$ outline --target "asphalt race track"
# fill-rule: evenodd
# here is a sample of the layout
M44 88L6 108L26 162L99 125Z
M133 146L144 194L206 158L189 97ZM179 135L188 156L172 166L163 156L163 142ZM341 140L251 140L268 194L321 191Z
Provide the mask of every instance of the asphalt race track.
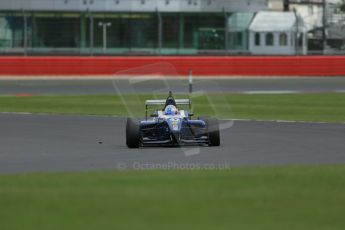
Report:
M221 147L212 148L208 147L194 148L148 148L136 150L130 150L125 145L125 119L113 117L36 115L24 114L0 114L0 173L78 171L125 169L177 168L219 168L249 165L308 164L345 163L345 124L259 122L249 121L234 121L231 127L222 131ZM176 80L168 79L149 80L140 78L111 80L0 80L0 95L32 94L43 95L96 94L143 93L165 93L169 90L176 92L185 93L188 87L186 78ZM249 93L345 92L345 77L311 78L290 78L241 78L219 79L194 79L194 91Z
M107 80L51 80L47 81L41 80L0 80L0 95L31 94L43 95L48 94L113 94L124 93L149 93L156 92L167 93L168 90L172 90L173 92L186 93L188 89L188 79L180 77L174 80L171 78L165 78L157 80L137 80L142 78L133 79L129 80L125 79ZM210 92L257 93L281 93L310 92L345 92L345 77L291 77L281 78L267 77L265 78L224 78L194 79L194 90L197 91L201 90Z
M345 125L339 124L313 123L289 123L242 121L234 121L232 127L222 131L221 147L152 148L138 149L128 149L125 145L125 119L113 117L78 116L41 115L19 114L0 114L0 173L41 172L79 171L100 170L127 169L178 168L219 168L250 165L310 164L345 163Z

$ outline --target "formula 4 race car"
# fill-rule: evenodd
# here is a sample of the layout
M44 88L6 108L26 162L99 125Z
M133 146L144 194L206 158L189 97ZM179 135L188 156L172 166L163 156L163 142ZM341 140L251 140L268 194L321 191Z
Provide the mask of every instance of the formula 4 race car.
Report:
M191 99L176 99L173 97L171 91L166 100L146 100L146 118L144 121L140 121L134 118L127 118L126 131L126 143L129 148L136 148L148 146L170 146L193 145L198 145L219 146L220 142L219 121L215 118L200 118L196 120L190 118L194 115L185 110L179 110L179 106L188 106L190 112L191 108ZM154 106L161 106L161 109L155 109L153 113L150 115L151 119L148 119L148 109Z

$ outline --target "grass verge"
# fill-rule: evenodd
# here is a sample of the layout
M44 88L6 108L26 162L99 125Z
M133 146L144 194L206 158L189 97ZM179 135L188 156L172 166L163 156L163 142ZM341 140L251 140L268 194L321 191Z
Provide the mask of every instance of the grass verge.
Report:
M303 121L326 122L345 122L345 94L341 93L310 93L306 94L290 94L268 95L217 94L198 96L193 98L194 109L195 115L215 115L222 118L245 119L272 120L286 120ZM126 116L128 113L128 108L135 115L144 115L144 99L152 99L152 95L128 95L124 96L125 105L119 96L109 95L72 95L70 96L46 96L18 97L12 96L0 97L0 112L21 112L42 113L65 114L113 115Z
M11 230L18 229L36 230L41 229L85 229L227 229L275 229L313 229L343 229L345 224L343 216L345 212L345 166L299 166L256 168L237 168L229 170L197 171L136 171L85 173L0 175L0 217L1 229Z

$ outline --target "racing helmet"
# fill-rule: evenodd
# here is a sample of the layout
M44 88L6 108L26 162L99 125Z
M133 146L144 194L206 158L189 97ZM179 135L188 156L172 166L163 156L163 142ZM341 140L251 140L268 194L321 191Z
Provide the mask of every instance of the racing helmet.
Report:
M178 109L173 105L170 105L166 106L166 107L164 111L164 114L167 115L174 115L178 114Z

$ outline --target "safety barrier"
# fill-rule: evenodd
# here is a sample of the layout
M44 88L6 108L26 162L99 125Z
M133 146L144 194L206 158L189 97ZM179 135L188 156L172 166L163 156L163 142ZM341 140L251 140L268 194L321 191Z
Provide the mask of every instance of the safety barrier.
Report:
M119 74L123 73L126 75L139 74L141 70L147 71L160 65L166 65L171 66L171 73L175 72L180 75L187 75L191 68L194 76L345 76L345 56L271 56L205 57L180 57L176 56L150 57L50 57L6 57L4 56L0 58L0 75L15 76L67 76L71 75L84 76L93 75L98 76ZM130 70L138 68L136 72Z

